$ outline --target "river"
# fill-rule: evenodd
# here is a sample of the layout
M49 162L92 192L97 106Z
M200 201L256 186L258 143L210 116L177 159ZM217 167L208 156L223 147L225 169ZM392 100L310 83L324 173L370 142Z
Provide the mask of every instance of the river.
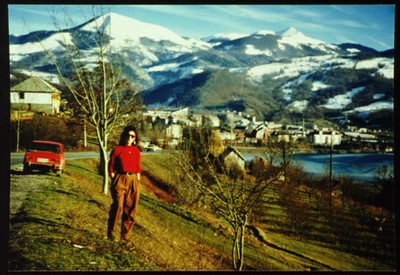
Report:
M364 154L333 154L332 159L332 171L334 177L345 176L352 179L362 181L373 181L377 175L378 168L384 165L393 170L394 165L394 154ZM292 163L303 167L306 172L313 176L329 175L330 154L315 154L309 153L299 154L291 154ZM252 160L256 154L243 154L244 158L248 161Z

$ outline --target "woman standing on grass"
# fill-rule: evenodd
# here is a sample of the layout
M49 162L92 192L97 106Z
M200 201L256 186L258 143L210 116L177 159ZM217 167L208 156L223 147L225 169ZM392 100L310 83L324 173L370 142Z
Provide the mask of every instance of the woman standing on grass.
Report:
M136 128L132 126L126 126L120 137L119 145L112 150L110 157L108 168L111 179L111 193L113 201L109 214L108 227L108 238L111 240L117 240L116 232L117 232L118 223L122 212L122 220L120 236L122 240L129 240L131 236L131 232L132 228L135 223L136 214L140 193L141 154L139 148L136 146L139 141L138 132Z

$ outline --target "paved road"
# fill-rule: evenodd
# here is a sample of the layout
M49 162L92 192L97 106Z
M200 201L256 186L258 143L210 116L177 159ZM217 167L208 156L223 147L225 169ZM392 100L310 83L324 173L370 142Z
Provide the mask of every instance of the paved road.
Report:
M100 156L100 152L91 151L89 152L65 152L65 156L66 160L79 159L92 158L96 158ZM25 153L11 153L10 156L10 162L11 166L22 164L24 156ZM159 152L142 152L142 154L155 153L161 153Z
M66 160L76 159L93 158L99 157L99 152L65 152L65 156ZM15 165L22 164L24 156L24 153L11 153L10 163L12 166Z

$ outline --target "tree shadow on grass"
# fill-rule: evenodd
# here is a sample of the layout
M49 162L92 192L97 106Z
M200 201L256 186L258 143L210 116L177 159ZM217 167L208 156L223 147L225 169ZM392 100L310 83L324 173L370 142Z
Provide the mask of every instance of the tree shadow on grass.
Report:
M27 217L23 215L17 215L17 216L10 219L10 223L16 225L14 224L25 223L35 223L48 226L62 226L68 228L72 228L70 225L53 221L40 218Z
M39 175L43 174L45 175L49 175L53 173L54 175L56 174L51 171L45 170L35 170L28 173L24 172L20 170L10 169L10 175L28 175L26 176L33 175Z

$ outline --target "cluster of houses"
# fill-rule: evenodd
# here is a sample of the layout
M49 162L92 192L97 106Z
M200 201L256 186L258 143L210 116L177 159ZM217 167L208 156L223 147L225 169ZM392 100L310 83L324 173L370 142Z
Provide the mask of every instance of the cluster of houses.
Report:
M189 127L207 125L219 130L219 135L224 142L229 145L252 144L262 144L271 141L305 141L315 145L337 145L341 144L343 140L377 142L377 136L368 132L367 129L340 132L336 130L326 128L322 129L306 129L302 126L277 124L273 122L257 121L255 117L250 117L238 112L233 112L227 111L206 115L194 114L189 111L189 108L163 110L157 109L148 109L143 114L144 123L153 124L156 122L165 126L165 134L159 143L170 148L174 148L182 142L183 136L183 127ZM61 92L56 88L41 78L34 76L10 88L10 94L12 117L18 114L19 118L29 117L34 112L52 115L60 114L61 98Z
M150 109L143 113L144 122L153 123L157 122L165 125L165 136L158 142L168 147L173 147L182 142L183 134L183 127L189 127L205 125L207 123L212 127L218 130L219 135L223 142L228 145L255 144L264 144L270 141L274 142L285 141L303 141L311 144L324 146L339 145L344 141L360 141L372 143L378 142L378 138L376 134L369 133L367 129L352 130L343 132L327 128L319 129L315 126L314 129L306 129L302 126L294 125L286 125L263 121L257 121L255 117L247 117L240 112L233 112L227 111L209 115L202 115L190 114L188 107L180 109L168 109L170 110ZM222 125L229 125L228 129Z

